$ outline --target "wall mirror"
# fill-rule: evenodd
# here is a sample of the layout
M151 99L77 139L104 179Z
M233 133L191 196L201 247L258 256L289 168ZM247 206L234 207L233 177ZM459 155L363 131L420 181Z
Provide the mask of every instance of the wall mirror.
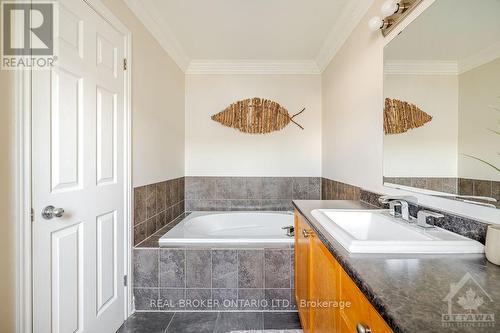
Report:
M500 0L436 0L384 48L384 185L488 206L500 209Z

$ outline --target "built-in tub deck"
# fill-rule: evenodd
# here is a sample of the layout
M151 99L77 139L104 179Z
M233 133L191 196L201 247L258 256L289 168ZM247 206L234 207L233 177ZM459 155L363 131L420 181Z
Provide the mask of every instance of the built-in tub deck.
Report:
M134 272L133 288L136 311L296 311L293 289L294 284L293 263L293 237L286 236L286 231L281 227L293 225L293 214L284 212L195 212L183 215L161 229L134 248L133 259ZM166 240L168 245L160 244Z
M293 227L293 214L286 212L194 212L185 218L159 238L159 247L258 247L288 247L293 245L294 237L287 234L286 227Z

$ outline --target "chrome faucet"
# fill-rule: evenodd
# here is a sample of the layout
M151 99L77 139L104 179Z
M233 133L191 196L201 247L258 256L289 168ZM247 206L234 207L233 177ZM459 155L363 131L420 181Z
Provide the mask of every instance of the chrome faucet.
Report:
M428 224L430 223L427 223L428 219L426 218L431 217L438 220L445 218L444 217L444 215L436 212L425 210L419 210L417 214L417 224L418 226L426 229L431 228L435 228L434 223Z
M378 201L382 204L389 204L389 212L392 216L397 217L401 217L405 221L410 222L411 220L409 209L409 203L418 203L418 198L411 196L381 196ZM396 207L401 207L401 214L396 213Z

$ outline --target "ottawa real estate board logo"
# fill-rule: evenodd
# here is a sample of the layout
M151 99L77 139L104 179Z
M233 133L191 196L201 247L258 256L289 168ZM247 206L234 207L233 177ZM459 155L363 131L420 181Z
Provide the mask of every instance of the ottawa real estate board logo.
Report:
M484 288L481 285L470 273L466 273L459 282L451 284L449 292L442 301L447 302L447 312L442 314L442 326L446 328L454 327L463 328L469 327L482 328L488 328L495 327L495 317L491 310L491 306L494 301Z
M55 55L55 9L56 3L47 1L39 2L13 1L3 1L1 8L1 69L5 70L28 69L38 69L51 68L57 59Z

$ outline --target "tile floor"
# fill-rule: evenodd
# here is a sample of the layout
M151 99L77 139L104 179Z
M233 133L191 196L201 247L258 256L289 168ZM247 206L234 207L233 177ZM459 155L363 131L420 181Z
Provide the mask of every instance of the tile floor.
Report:
M225 333L233 331L250 330L276 329L278 330L297 329L301 328L298 316L296 312L174 312L138 312L131 316L116 333Z

